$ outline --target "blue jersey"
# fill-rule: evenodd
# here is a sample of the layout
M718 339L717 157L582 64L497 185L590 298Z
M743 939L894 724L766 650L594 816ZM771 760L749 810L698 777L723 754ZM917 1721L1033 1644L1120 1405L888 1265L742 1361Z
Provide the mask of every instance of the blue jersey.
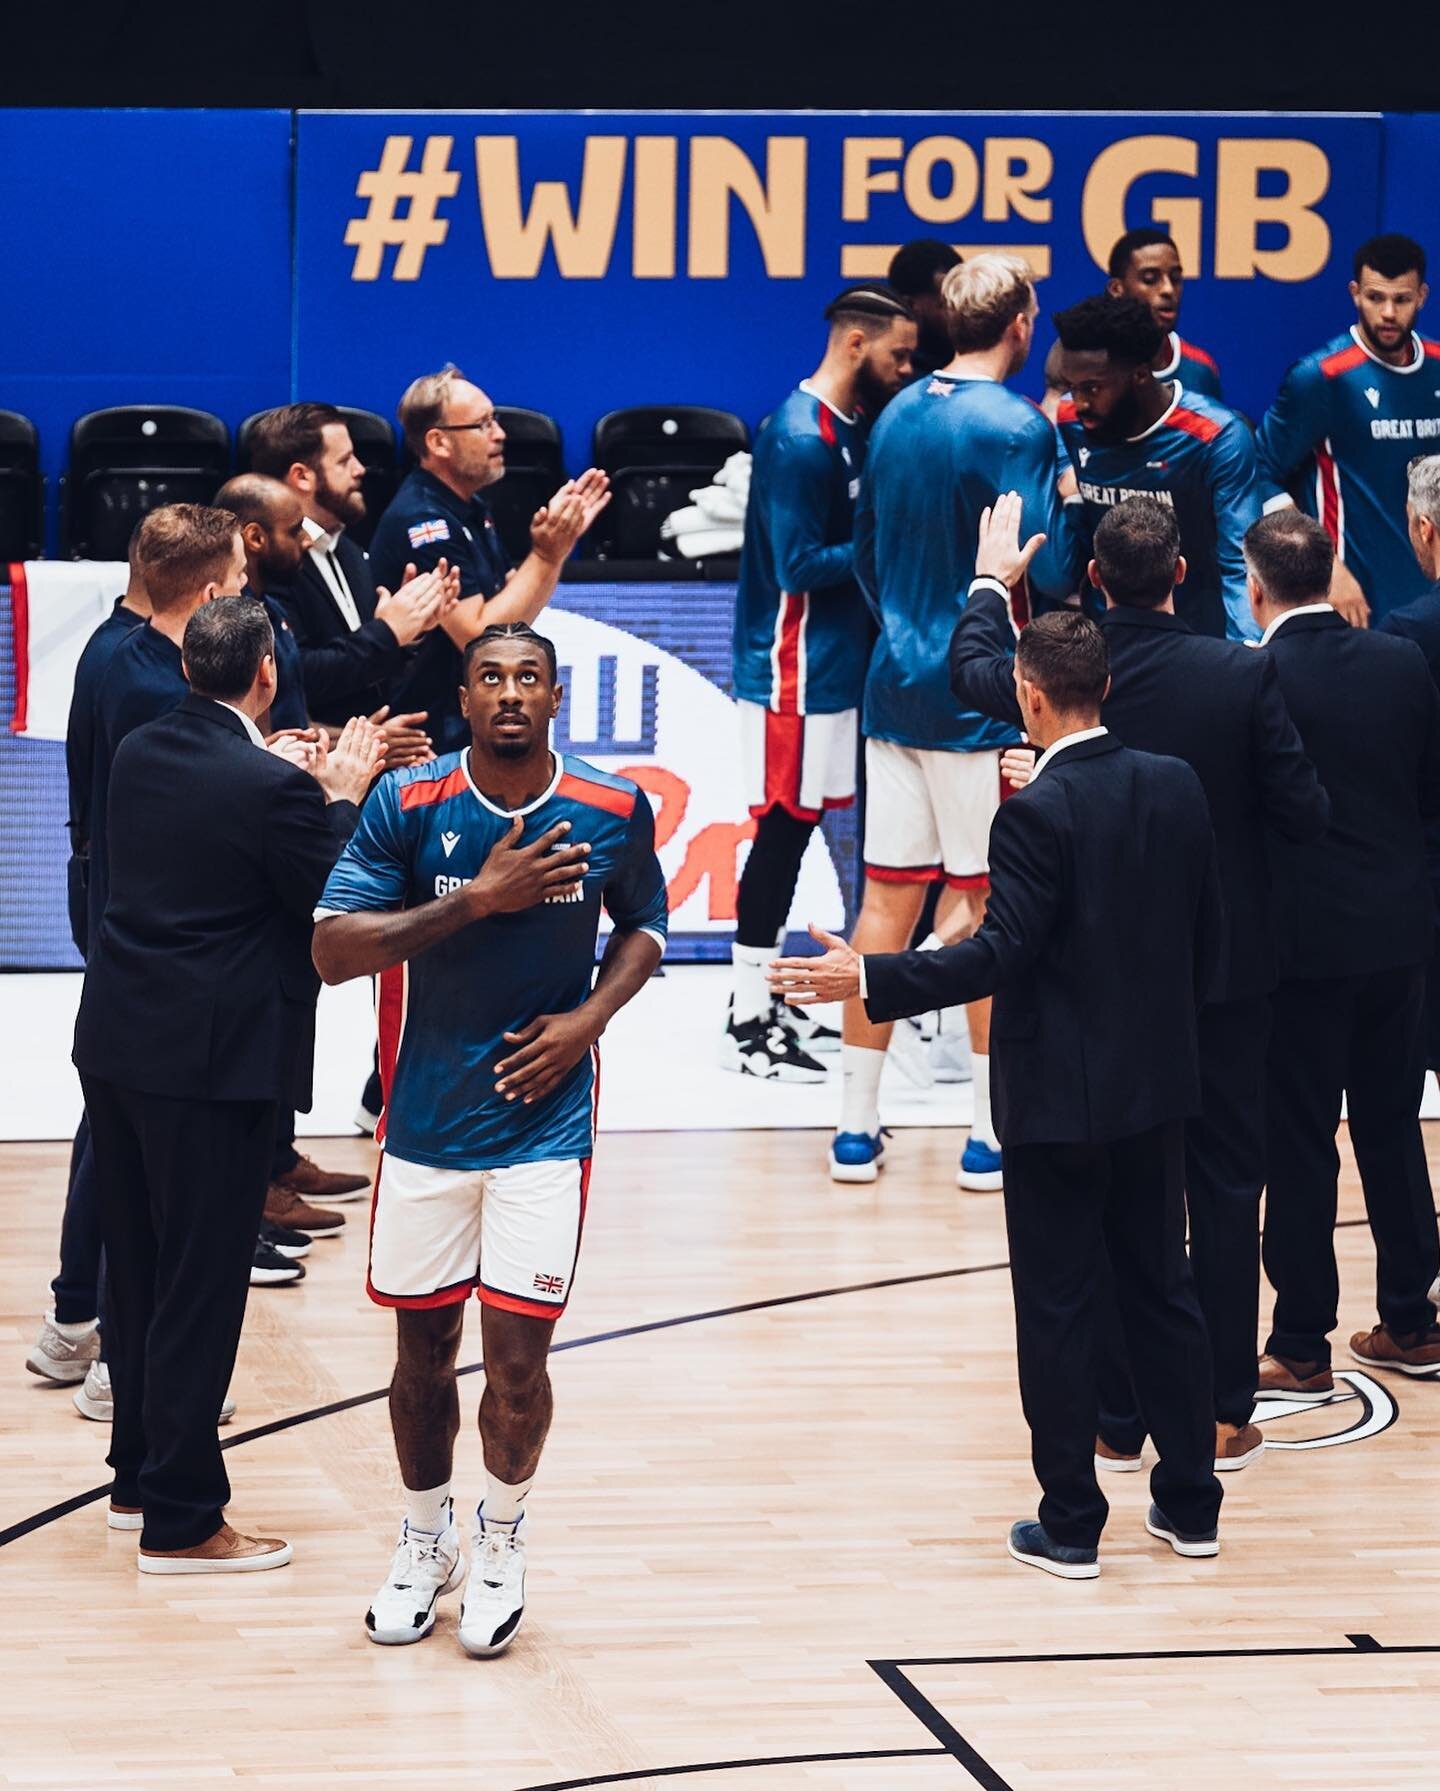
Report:
M1198 394L1218 401L1223 397L1219 367L1213 357L1200 347L1181 338L1178 332L1170 331L1168 337L1170 354L1166 364L1155 372L1155 378L1162 380L1179 379L1188 394Z
M567 845L589 841L591 852L579 890L520 911L481 919L381 977L379 1000L381 1074L387 1091L382 1141L397 1157L429 1166L470 1170L590 1156L593 1140L594 1066L588 1054L545 1099L527 1106L495 1094L496 1063L511 1050L503 1035L542 1015L574 1010L589 996L602 900L617 929L650 931L663 946L668 924L666 884L653 848L653 811L635 784L558 753L550 787L523 811L526 840L568 820ZM468 750L384 776L363 807L360 823L328 879L318 913L387 911L416 907L456 890L475 876L516 817L490 803L470 779Z
M1275 486L1286 489L1304 511L1322 521L1340 557L1359 582L1373 610L1379 617L1423 594L1428 585L1409 545L1406 522L1407 468L1412 457L1440 452L1440 344L1413 335L1413 355L1408 365L1393 368L1373 354L1356 327L1290 367L1276 399L1259 426L1258 441L1263 470Z
M885 409L872 431L855 523L856 574L881 624L865 688L863 731L867 736L927 750L983 751L1015 743L1015 729L963 708L949 688L949 644L973 577L980 513L1004 490L1018 490L1023 500L1021 539L1042 530L1048 541L1030 567L1030 582L1043 594L1063 599L1072 581L1073 535L1058 495L1056 433L1037 407L993 381L935 374L904 389Z
M859 707L874 630L854 579L853 516L865 446L865 427L801 386L786 399L767 422L756 443L748 501L733 634L735 696L783 714L832 713Z
M1197 632L1237 640L1258 640L1260 631L1250 612L1242 547L1245 531L1261 515L1263 495L1252 434L1246 423L1220 403L1188 393L1176 382L1169 407L1149 429L1128 441L1101 441L1086 432L1069 400L1062 401L1056 420L1069 458L1077 474L1083 506L1083 552L1088 558L1099 521L1114 504L1141 494L1170 505L1175 512L1188 573L1175 592L1176 613Z
M89 637L77 663L66 732L66 762L69 793L69 824L73 852L88 854L91 832L92 785L98 698L101 682L116 652L133 630L144 625L146 618L125 606L122 597Z

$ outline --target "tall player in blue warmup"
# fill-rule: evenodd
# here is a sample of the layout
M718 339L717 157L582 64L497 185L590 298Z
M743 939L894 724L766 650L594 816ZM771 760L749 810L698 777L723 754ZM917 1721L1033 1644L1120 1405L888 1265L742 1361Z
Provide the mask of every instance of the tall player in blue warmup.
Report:
M869 423L907 380L918 330L906 306L886 287L874 284L847 288L825 310L830 332L823 361L773 413L756 442L733 629L734 674L748 801L757 831L739 883L732 1003L721 1054L725 1068L778 1081L819 1081L826 1072L809 1051L837 1041L807 1013L773 1000L764 972L789 915L805 850L824 809L854 801L859 707L875 628L853 578L853 516Z
M1031 568L1037 585L1062 598L1071 580L1070 531L1062 516L1054 429L1037 408L1002 385L1027 359L1037 307L1029 269L1017 256L990 252L952 269L942 286L955 355L943 370L914 383L890 403L872 434L856 517L856 574L881 623L864 693L867 805L864 847L866 889L854 936L860 951L896 951L908 946L929 884L944 881L936 917L937 935L979 924L987 879L989 826L1000 801L1000 749L1019 741L1017 730L960 709L948 686L948 639L972 576L980 515L1000 482L1022 493L1026 533L1044 532L1048 542ZM842 1048L842 1115L830 1156L831 1176L840 1181L874 1181L882 1162L877 1090L892 1028L871 1023L857 999L846 1004ZM989 1111L988 999L969 1008L975 1115L958 1178L965 1188L999 1188L1001 1158Z
M1187 392L1219 400L1223 397L1219 367L1210 353L1180 336L1178 327L1185 276L1176 241L1166 233L1150 226L1127 231L1114 245L1109 256L1107 291L1110 296L1132 298L1148 306L1163 338L1151 363L1156 380L1178 379Z
M1152 369L1161 333L1149 308L1136 300L1103 295L1083 301L1054 317L1062 349L1061 372L1071 396L1060 404L1057 421L1063 444L1079 479L1084 558L1092 557L1094 529L1112 506L1138 494L1153 497L1173 508L1179 528L1186 575L1175 591L1176 613L1198 633L1239 640L1257 640L1259 631L1249 608L1242 545L1245 531L1261 514L1262 501L1253 436L1244 421L1215 400L1190 395L1179 380L1157 380Z
M1293 500L1325 526L1337 553L1330 602L1352 621L1364 619L1366 606L1379 617L1423 594L1428 587L1411 550L1406 527L1407 466L1412 459L1440 449L1440 343L1422 337L1413 327L1428 295L1425 251L1416 241L1402 235L1382 235L1357 249L1349 291L1358 316L1351 328L1290 367L1276 399L1259 426L1258 443L1263 473L1286 493L1267 499L1267 509Z
M471 731L471 747L383 779L328 884L317 917L314 959L327 983L380 973L381 1072L386 1094L372 1224L368 1293L396 1311L398 1352L389 1404L407 1511L390 1572L367 1612L367 1634L380 1644L420 1641L434 1626L436 1601L465 1575L450 1486L459 1408L454 1369L468 1296L479 1296L486 1381L479 1417L487 1480L458 1630L466 1653L496 1655L512 1641L524 1612L523 1510L552 1416L547 1349L574 1282L593 1146L598 1040L610 1018L641 989L661 959L667 927L666 885L653 849L653 813L635 784L550 749L549 730L561 700L553 645L522 623L489 627L466 648L460 705ZM591 988L602 901L615 928Z

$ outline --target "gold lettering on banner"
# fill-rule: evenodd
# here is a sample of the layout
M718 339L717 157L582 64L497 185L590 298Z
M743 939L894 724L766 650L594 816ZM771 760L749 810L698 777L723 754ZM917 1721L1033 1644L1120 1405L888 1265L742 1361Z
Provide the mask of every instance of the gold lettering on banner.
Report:
M676 271L676 215L678 138L641 136L634 140L634 195L632 271L635 278L674 279Z
M770 137L766 144L766 174L764 180L743 150L726 137L697 136L691 140L689 215L689 277L721 280L729 276L731 199L738 200L754 229L767 275L772 278L802 278L805 271L805 222L808 140L803 137Z
M901 187L899 165L903 152L903 140L899 137L846 137L843 147L841 216L845 222L865 222L870 216L869 196L873 193L897 193ZM883 159L894 164L891 168L872 172L872 164Z
M986 222L1005 222L1012 214L1032 223L1051 222L1053 208L1051 199L1041 196L1053 176L1054 158L1047 144L1032 138L996 138L986 140L984 148L984 177L982 215Z
M1215 276L1226 279L1248 279L1259 273L1280 282L1305 281L1322 271L1329 258L1331 235L1326 221L1313 209L1329 190L1331 172L1328 157L1316 144L1296 139L1221 139L1218 145L1215 214ZM1270 222L1283 226L1288 236L1282 248L1264 250L1258 246L1259 225ZM1261 171L1279 171L1286 176L1286 189L1278 195L1261 197L1258 188Z
M566 279L599 279L608 274L624 186L627 140L618 136L590 136L585 141L578 203L572 208L570 191L565 181L536 181L527 214L524 209L519 168L519 139L514 136L482 136L475 139L477 181L481 218L492 274L497 279L534 279L538 274L548 246L553 244L558 272Z
M980 171L978 159L968 144L954 136L935 136L924 139L912 148L905 160L903 182L905 201L912 214L925 222L938 223L952 222L966 215L975 205L980 190ZM942 196L934 190L935 169L948 166L950 174L949 192Z
M1082 195L1082 231L1086 247L1097 266L1106 267L1111 246L1127 229L1126 205L1131 188L1142 176L1161 172L1195 177L1199 169L1199 147L1193 139L1165 135L1124 138L1102 149L1089 170ZM1200 269L1202 201L1196 196L1161 196L1151 202L1149 222L1166 229L1175 240L1183 265L1194 272Z

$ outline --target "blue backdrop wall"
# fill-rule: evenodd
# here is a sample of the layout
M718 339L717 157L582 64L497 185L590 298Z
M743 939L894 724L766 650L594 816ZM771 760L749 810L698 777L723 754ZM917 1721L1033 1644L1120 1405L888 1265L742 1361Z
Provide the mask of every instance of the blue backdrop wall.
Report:
M594 419L616 405L654 400L712 402L756 421L816 356L821 306L845 279L883 271L889 247L919 233L1031 255L1047 310L1098 287L1105 248L1122 227L1157 220L1177 234L1191 278L1184 330L1221 359L1228 395L1252 416L1264 409L1287 362L1349 322L1345 284L1353 244L1382 225L1434 238L1440 117L1097 114L446 114L14 110L0 114L7 276L0 284L0 405L28 413L41 428L52 521L69 424L85 410L116 402L188 402L217 412L232 426L251 410L295 396L328 397L388 413L411 376L453 358L500 399L558 415L573 466L584 464Z

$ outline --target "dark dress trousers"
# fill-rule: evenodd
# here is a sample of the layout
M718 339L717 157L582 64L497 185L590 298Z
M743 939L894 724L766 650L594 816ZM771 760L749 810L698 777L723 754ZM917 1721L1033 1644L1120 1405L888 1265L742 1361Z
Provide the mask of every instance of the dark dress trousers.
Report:
M1266 1175L1263 1094L1271 992L1278 972L1271 917L1267 838L1301 842L1319 837L1327 822L1329 804L1290 718L1269 656L1242 645L1195 634L1186 622L1165 612L1115 607L1100 619L1110 657L1112 684L1103 720L1128 747L1182 758L1195 771L1204 789L1214 832L1224 914L1220 969L1215 988L1198 1018L1202 1107L1185 1128L1185 1164L1192 1264L1211 1339L1217 1420L1242 1425L1251 1417L1256 1386L1260 1266L1260 1201ZM951 643L952 680L958 693L983 711L1019 722L1013 680L1014 637L999 586L976 583ZM1145 1436L1113 1322L1102 1375L1101 1433L1112 1446L1137 1454Z
M342 533L333 554L352 596L361 624L353 630L311 552L307 551L291 586L270 593L285 604L299 646L307 711L317 721L340 724L356 715L369 715L391 700L395 684L408 663L409 650L399 644L388 625L375 617L377 589L366 553Z
M1410 603L1386 614L1375 625L1380 631L1411 640L1424 654L1433 680L1440 689L1440 585ZM1440 1071L1440 925L1437 925L1436 942L1427 971L1425 1046L1426 1063L1429 1068ZM1427 854L1437 922L1440 922L1440 821L1431 821L1427 827Z
M1093 1471L1097 1399L1095 1348L1108 1256L1145 1422L1160 1454L1150 1485L1158 1505L1184 1532L1204 1532L1215 1523L1221 1494L1214 1472L1210 1353L1184 1245L1183 1123L1202 1098L1195 1008L1214 977L1222 927L1212 832L1202 789L1191 769L1173 759L1130 751L1108 734L1070 744L997 814L990 840L990 900L985 922L973 938L939 951L866 956L867 1012L877 1022L994 995L991 1026L994 1111L1004 1157L1004 1193L1016 1311L1020 1382L1046 1531L1057 1543L1088 1548L1098 1541L1108 1508Z
M144 1508L143 1546L168 1550L196 1545L217 1531L229 1493L215 1422L233 1368L270 1159L276 1103L309 1106L315 982L310 956L311 912L359 813L351 803L327 804L314 778L253 745L234 711L192 694L172 713L131 733L116 754L109 782L109 898L91 947L73 1050L91 1124L101 1223L109 1269L109 1354L115 1403L110 1456L116 1502Z
M1427 866L1426 822L1440 816L1440 701L1421 652L1389 634L1351 629L1329 608L1284 619L1269 646L1291 714L1332 800L1331 826L1317 843L1274 847L1274 898L1282 961L1268 1065L1268 1184L1263 1260L1277 1297L1267 1350L1290 1361L1327 1363L1338 1314L1338 1281L1333 1244L1338 1168L1335 1138L1347 1093L1350 1132L1376 1248L1378 1316L1398 1336L1426 1330L1435 1318L1426 1296L1440 1266L1434 1206L1418 1115L1423 1086L1425 976L1433 945L1433 895Z

